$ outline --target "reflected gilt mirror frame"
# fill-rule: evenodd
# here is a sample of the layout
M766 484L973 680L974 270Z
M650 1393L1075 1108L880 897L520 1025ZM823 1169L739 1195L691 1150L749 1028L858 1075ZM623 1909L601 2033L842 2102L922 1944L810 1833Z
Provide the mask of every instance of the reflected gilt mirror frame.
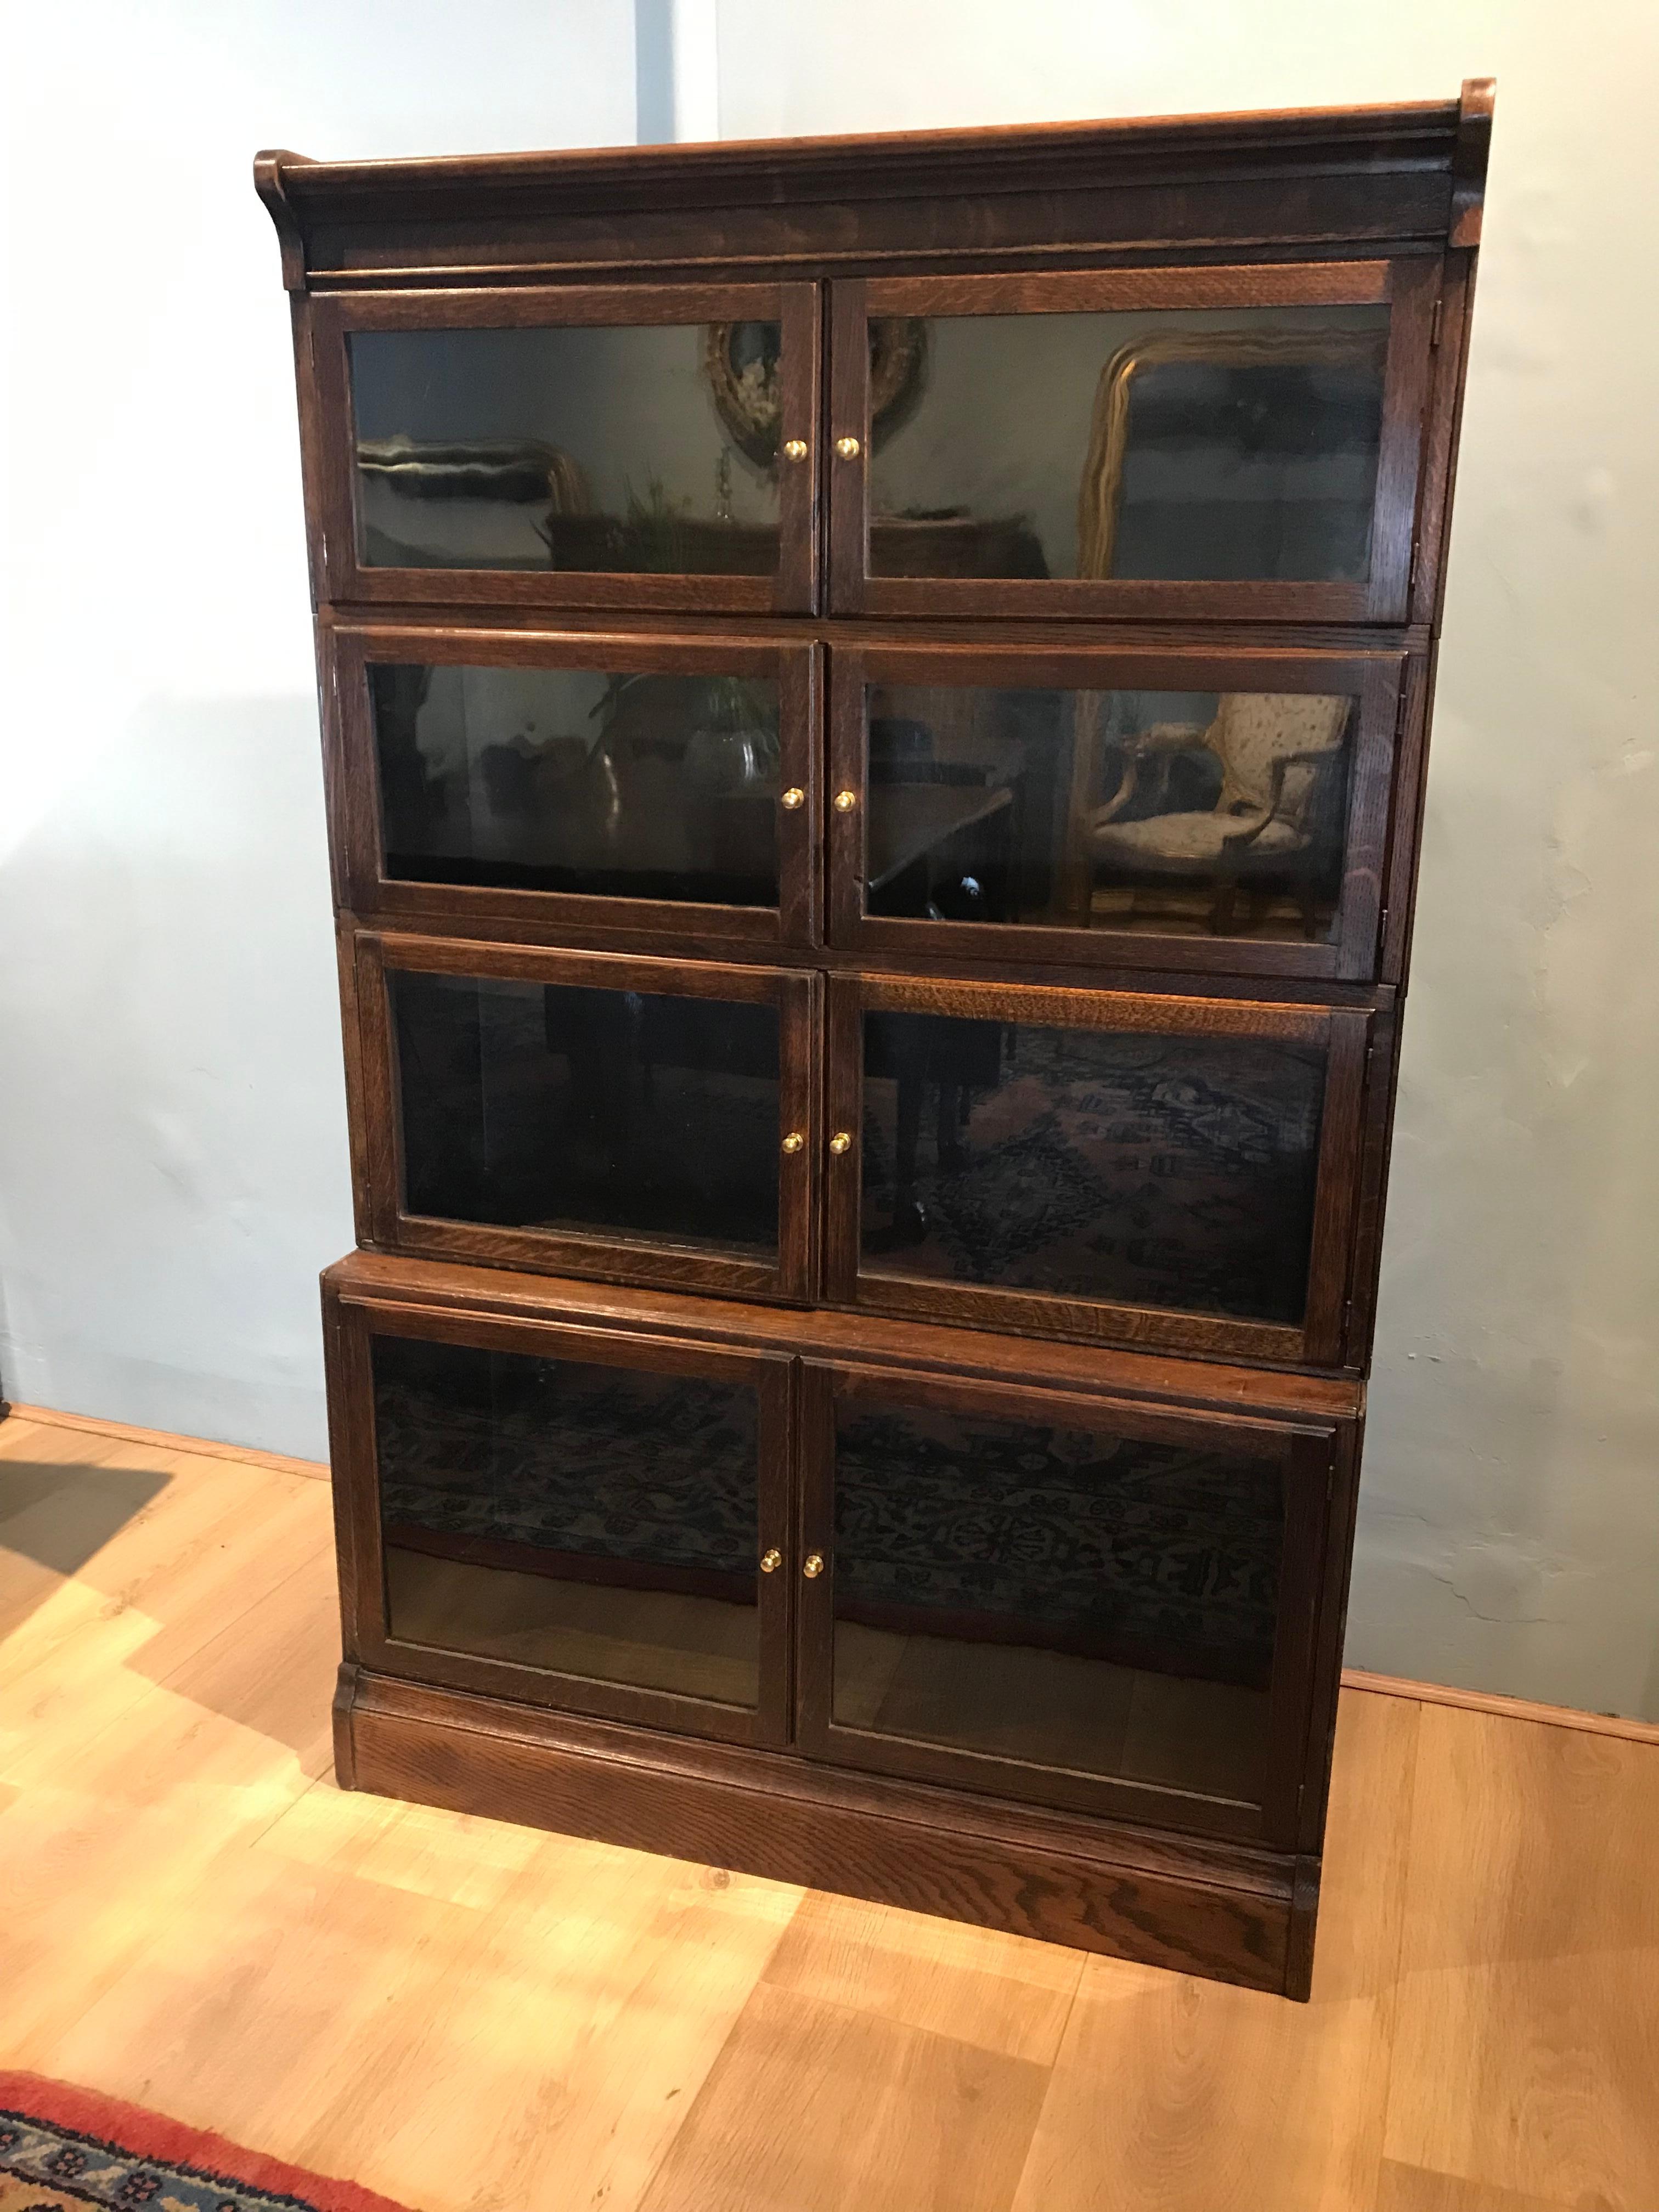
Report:
M1331 328L1324 331L1206 332L1180 331L1158 332L1128 341L1107 361L1098 382L1078 505L1079 576L1105 580L1113 576L1123 479L1127 457L1133 380L1150 370L1178 363L1195 362L1220 367L1314 367L1376 364L1381 373L1387 333Z

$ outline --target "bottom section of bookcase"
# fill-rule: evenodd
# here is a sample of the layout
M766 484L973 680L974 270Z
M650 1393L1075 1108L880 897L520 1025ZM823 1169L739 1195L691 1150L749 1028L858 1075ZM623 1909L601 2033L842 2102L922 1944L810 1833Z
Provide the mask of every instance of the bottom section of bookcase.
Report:
M345 1664L336 1702L337 1766L341 1785L860 1898L1297 1998L1308 1996L1318 1881L1318 1860L1007 1805L963 1793L821 1767L788 1753L708 1744L377 1674Z
M343 1638L337 1760L347 1784L837 1892L1292 1996L1308 1994L1364 1396L1345 1381L357 1254L325 1277L325 1316Z

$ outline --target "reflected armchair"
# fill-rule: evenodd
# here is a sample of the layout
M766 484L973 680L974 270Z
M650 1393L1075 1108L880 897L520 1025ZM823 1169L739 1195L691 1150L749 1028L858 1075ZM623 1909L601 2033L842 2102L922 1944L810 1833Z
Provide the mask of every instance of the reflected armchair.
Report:
M1237 889L1243 879L1284 878L1297 902L1307 936L1316 935L1318 879L1331 861L1331 816L1340 793L1340 766L1352 702L1341 696L1240 692L1223 695L1209 726L1161 724L1124 740L1126 757L1121 780L1109 800L1085 817L1084 841L1088 861L1127 877L1185 878L1212 887L1208 927L1219 934L1234 927ZM1223 782L1214 806L1202 812L1164 811L1174 760L1197 751L1210 752L1220 764ZM1136 799L1150 802L1150 810L1125 819Z

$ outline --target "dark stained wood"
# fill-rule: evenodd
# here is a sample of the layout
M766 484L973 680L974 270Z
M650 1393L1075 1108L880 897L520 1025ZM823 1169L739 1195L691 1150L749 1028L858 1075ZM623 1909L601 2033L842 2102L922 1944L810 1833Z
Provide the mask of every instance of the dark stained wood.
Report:
M1252 976L1261 979L1368 981L1378 969L1382 884L1391 816L1404 659L1395 653L1358 656L1157 651L1136 647L1011 649L998 646L920 647L835 645L830 657L829 790L852 790L858 803L850 813L829 812L828 936L836 951L891 955L914 964L951 957L979 973L1014 973L1025 963ZM1333 937L1324 943L1168 934L1082 926L956 923L872 916L865 911L869 805L864 697L867 684L1211 692L1249 690L1352 695L1359 701L1353 738L1343 883Z
M1356 1194L1350 1261L1350 1304L1346 1338L1355 1365L1368 1369L1380 1259L1389 1159L1392 1139L1400 1047L1399 1007L1380 1009L1374 1021L1367 1057L1361 1176Z
M1200 1357L1334 1365L1342 1364L1348 1225L1361 1165L1360 1100L1367 1017L1361 1012L1237 1000L1182 998L1161 992L1135 994L863 974L830 980L831 1122L853 1138L848 1150L824 1164L830 1215L825 1272L826 1295L864 1310L1013 1333L1050 1334L1085 1341L1188 1352ZM1097 1028L1140 1034L1249 1036L1322 1046L1328 1058L1306 1314L1301 1328L1160 1308L1131 1306L954 1281L924 1280L865 1267L858 1219L863 1124L861 1016L868 1009L979 1020Z
M616 953L590 953L487 945L463 939L381 935L365 931L355 941L355 979L364 1126L374 1134L365 1151L364 1172L374 1243L387 1250L681 1288L805 1301L815 1293L817 1160L813 1115L818 980L811 975L710 963L661 962ZM417 1215L407 1210L401 1146L400 1066L393 1040L386 981L386 969L775 1006L779 1017L779 1250L775 1263L661 1238L544 1227L512 1227ZM781 1139L793 1132L805 1139L799 1151L784 1152Z
M1330 1478L1316 1622L1313 1632L1308 1707L1308 1740L1300 1761L1297 1843L1316 1861L1325 1831L1357 1512L1358 1465L1364 1425L1362 1419L1336 1428Z
M848 435L860 440L859 457L832 470L830 516L833 609L900 617L954 612L990 617L1150 616L1403 622L1411 579L1421 430L1440 275L1439 256L1417 255L1386 261L872 279L857 288L862 301L855 313L833 285L831 442ZM1094 313L1115 309L1249 307L1388 302L1390 312L1369 576L1364 582L1141 580L1083 578L975 580L871 574L869 498L865 459L869 442L868 352L860 329L866 316Z
M254 166L289 291L319 665L357 1251L325 1276L324 1318L344 1658L333 1718L341 1783L671 1851L1306 1998L1309 1990L1456 452L1492 109L1491 82L1470 79L1457 102L867 137L355 163L264 153ZM836 1395L1108 1421L1133 1436L1228 1438L1285 1468L1287 1511L1262 1805L1109 1785L836 1725L830 1705ZM1370 576L1363 585L991 580L869 575L867 316L1387 302L1390 325ZM1306 1322L1298 1329L860 1276L861 1023L865 1006L1193 1034L1294 1038L1328 1054ZM370 1350L376 1334L748 1379L760 1395L763 1535L785 1559L761 1583L762 1703L754 1711L402 1643L387 1635ZM866 682L1358 692L1346 866L1332 940L1311 945L866 916ZM776 574L663 575L364 568L357 560L348 332L750 317L782 321L781 434L808 451L781 466ZM805 1139L781 1164L779 1263L410 1217L401 1207L400 1109L384 976L388 966L739 998L781 1008L782 1121ZM366 667L394 661L768 675L780 684L781 780L805 799L779 817L780 904L762 910L386 879Z
M1311 1995L1313 1958L1319 1897L1321 1866L1317 1856L1304 1856L1295 1862L1291 1906L1287 1936L1284 1994L1296 2002L1308 2002Z
M807 1364L802 1379L801 1548L823 1557L825 1569L800 1591L803 1696L799 1741L806 1753L857 1767L1093 1814L1293 1847L1304 1783L1311 1653L1338 1431L1179 1410L1158 1410L1019 1386ZM933 1410L969 1418L1085 1429L1096 1425L1115 1436L1196 1449L1215 1449L1278 1463L1285 1486L1285 1540L1279 1577L1279 1618L1269 1692L1267 1775L1261 1804L1120 1777L1095 1775L870 1730L835 1720L832 1698L836 1565L835 1407L841 1401Z
M1370 1018L1357 1010L1340 1009L1329 1013L1327 1073L1322 1106L1317 1197L1309 1274L1304 1356L1310 1364L1335 1365L1345 1357L1351 1224L1361 1179L1364 1128L1363 1103Z
M1487 77L1465 79L1460 94L1458 123L1452 161L1452 190L1448 240L1454 248L1471 248L1480 244L1482 208L1495 103L1495 79Z
M330 1389L349 1409L331 1443L336 1495L344 1494L350 1539L341 1553L342 1576L349 1576L353 1633L347 1656L386 1674L734 1742L778 1746L790 1739L788 1653L792 1573L755 1574L762 1656L759 1704L752 1709L684 1693L580 1676L480 1655L399 1641L388 1618L384 1547L380 1525L371 1356L376 1315L327 1302ZM760 1506L757 1551L788 1541L793 1383L789 1364L780 1357L676 1339L638 1339L614 1330L589 1330L574 1319L532 1327L429 1310L400 1316L395 1330L378 1332L477 1348L719 1380L754 1389L758 1404Z
M616 1328L635 1337L691 1335L708 1342L847 1363L1107 1395L1116 1400L1315 1424L1354 1420L1364 1404L1363 1385L1352 1376L1228 1364L1034 1338L1011 1338L830 1310L805 1311L658 1291L358 1251L333 1264L323 1276L326 1297L386 1315L389 1324L404 1314L450 1313L508 1324L575 1320L586 1328Z
M447 621L329 622L319 629L331 843L338 903L362 915L422 928L446 927L478 935L518 921L565 943L585 928L647 940L681 934L747 947L782 941L811 951L820 939L822 858L818 653L810 645L735 635L679 637L639 630L458 629ZM764 677L779 686L780 788L799 787L805 796L799 809L775 811L781 903L765 908L471 885L387 877L383 860L378 752L367 670L385 664L599 670L605 673Z
M1274 973L1236 975L1222 969L1138 968L1115 962L1083 967L1076 961L1012 959L844 949L830 945L809 948L778 945L763 939L735 941L713 934L659 929L555 927L548 920L527 921L490 920L483 936L490 942L684 961L742 959L744 964L815 974L929 976L966 983L1002 981L1066 989L1097 988L1131 994L1154 991L1176 996L1259 1001L1276 989L1292 988L1298 1005L1370 1007L1385 1003L1396 988L1303 976L1284 984ZM447 915L422 911L404 916L341 912L342 926L377 928L389 941L406 936L429 936L445 927Z
M1454 188L1478 203L1484 148L1459 102L1397 106L1057 125L1018 129L371 162L314 162L287 151L262 155L261 192L284 226L284 279L289 285L538 277L596 271L866 268L970 256L983 261L1260 246L1304 251L1374 241L1443 240L1452 219Z
M815 604L814 492L811 467L780 462L779 560L773 574L585 572L564 568L541 569L371 566L360 561L356 433L348 348L352 332L534 328L558 325L691 324L756 318L781 322L786 347L805 345L805 358L785 362L779 439L816 437L818 338L817 289L809 285L695 283L384 291L331 295L314 303L308 369L324 467L317 515L322 538L320 566L331 599L371 604L812 612Z
M754 643L963 648L971 652L1037 647L1085 654L1092 647L1222 655L1259 653L1288 658L1302 652L1334 653L1349 659L1426 650L1432 635L1430 622L1371 624L1171 618L966 618L939 611L902 623L826 611L817 616L745 615L738 625L722 612L692 610L666 617L645 609L637 618L596 608L545 611L507 605L369 605L343 599L325 603L317 612L319 624L370 631L403 627L465 637L472 632L579 638L589 635L673 640L743 640Z
M406 1684L360 1669L346 1692L355 1787L848 1893L1275 1992L1285 1990L1293 1862L1241 1848L977 1801L965 1793L836 1772L787 1755L678 1741L671 1735L532 1711L502 1701Z

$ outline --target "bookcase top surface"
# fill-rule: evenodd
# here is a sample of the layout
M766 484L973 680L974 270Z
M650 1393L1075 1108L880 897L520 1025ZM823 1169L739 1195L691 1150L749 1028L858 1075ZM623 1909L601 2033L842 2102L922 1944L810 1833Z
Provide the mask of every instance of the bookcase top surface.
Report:
M1250 236L1314 241L1366 233L1474 242L1492 110L1492 81L1471 78L1453 100L862 135L356 161L319 161L278 149L255 157L255 182L283 241L285 281L300 289L310 271L365 269L389 246L420 233L437 264L487 262L481 227L628 221L669 208L683 216L969 198L996 204L1044 193L1062 197L1149 194L1144 217L1122 243L1231 241L1213 219L1214 194L1247 185L1264 193ZM823 234L808 221L792 243L803 258L864 243L856 231ZM1376 222L1355 222L1352 209L1364 203L1376 210ZM763 258L788 259L783 246Z

